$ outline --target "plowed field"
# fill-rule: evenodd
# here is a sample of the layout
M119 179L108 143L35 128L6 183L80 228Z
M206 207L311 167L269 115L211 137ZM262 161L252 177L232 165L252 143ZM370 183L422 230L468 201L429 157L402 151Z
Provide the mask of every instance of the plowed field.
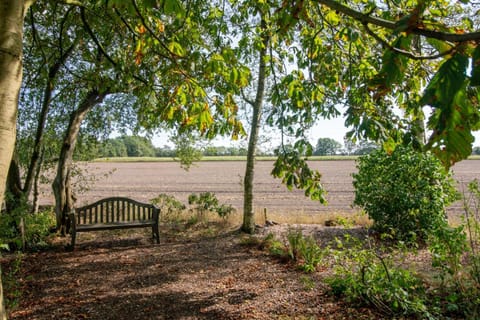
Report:
M125 196L144 201L148 201L162 192L173 196L186 204L189 193L214 192L222 203L231 204L240 212L242 211L242 194L243 190L242 181L246 163L242 161L206 161L195 164L188 172L181 168L177 162L147 162L129 163L125 162L91 163L80 165L90 177L95 177L94 181L88 183L88 191L80 192L81 188L77 185L77 205L83 205L89 202L108 196ZM352 207L353 198L352 173L356 172L355 162L351 160L343 161L311 161L311 166L321 172L324 186L328 193L327 197L328 205L324 206L305 197L301 190L294 190L290 191L277 179L273 178L270 174L273 165L272 161L257 161L255 169L255 207L257 212L263 212L264 208L276 216L284 214L301 214L305 216L327 213L352 213L359 210ZM456 165L453 169L455 178L459 183L460 192L465 184L474 179L480 179L480 160L466 160ZM53 203L54 199L48 186L44 186L42 200L43 204ZM461 203L456 203L449 208L450 212L457 213L461 208Z

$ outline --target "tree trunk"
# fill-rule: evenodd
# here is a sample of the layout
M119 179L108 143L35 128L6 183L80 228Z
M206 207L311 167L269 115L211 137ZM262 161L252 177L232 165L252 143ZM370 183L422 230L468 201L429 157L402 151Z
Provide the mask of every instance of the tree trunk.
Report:
M44 155L44 149L42 148L40 152L40 157L38 162L37 165L33 187L33 191L34 191L33 195L32 206L32 213L36 214L39 210L39 194L40 196L39 186L41 170L41 167L43 163Z
M35 178L37 169L41 168L41 154L43 146L44 129L51 104L52 94L55 89L55 81L59 71L73 51L76 46L76 40L55 62L54 64L49 67L48 73L48 77L46 80L43 96L42 107L39 116L33 149L24 184L23 190L26 197L29 197Z
M52 185L53 190L55 197L55 206L57 229L64 235L66 231L66 215L70 212L73 207L73 201L71 195L71 189L69 185L70 171L73 160L73 155L77 139L81 124L86 115L96 104L101 103L107 94L108 93L100 93L96 90L91 90L84 99L77 110L71 114L69 125L66 131L57 167L57 173Z
M6 208L6 212L9 213L13 210L20 205L23 197L23 192L21 182L21 177L19 161L16 153L14 150L10 164L7 179L6 187L6 191L9 195L5 200Z
M5 193L7 177L15 144L16 132L16 125L18 105L18 100L22 79L22 61L23 39L23 25L25 13L32 1L8 0L2 0L0 3L0 142L0 207L3 202ZM6 319L6 314L4 303L2 286L0 280L0 320Z
M261 28L262 32L262 47L259 52L259 64L257 90L255 100L252 105L253 109L253 115L249 138L246 168L244 180L244 194L243 217L243 223L241 228L245 233L253 234L255 230L255 215L253 203L253 192L254 170L257 144L260 127L265 90L266 74L266 61L265 61L269 39L266 33L266 23L262 17Z

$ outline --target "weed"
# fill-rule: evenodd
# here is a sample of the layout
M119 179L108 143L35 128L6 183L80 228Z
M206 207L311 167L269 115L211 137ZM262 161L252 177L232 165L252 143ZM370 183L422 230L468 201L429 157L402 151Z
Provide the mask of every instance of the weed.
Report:
M197 212L200 220L204 220L206 213L211 212L217 213L219 217L225 219L231 214L235 212L235 209L230 205L220 204L217 198L214 193L209 192L206 192L198 194L193 193L189 195L188 200L189 205L194 205L193 209Z
M315 287L315 282L310 276L306 275L302 275L300 278L300 281L303 285L306 291L307 290L313 290Z
M480 316L480 255L479 251L480 245L480 189L478 181L475 180L468 185L468 194L464 191L464 213L463 222L455 228L449 227L437 228L435 232L429 239L429 248L432 254L432 258L433 267L439 271L438 275L441 281L439 296L444 298L438 304L443 308L446 313L458 314L469 319L478 319Z
M151 203L160 207L161 207L161 218L163 221L178 222L182 213L187 207L173 196L162 193L157 196L157 197L150 200Z
M327 282L331 287L334 294L338 296L344 296L350 302L375 306L379 311L391 316L415 315L424 318L434 318L428 307L425 289L419 277L413 273L395 266L392 256L380 254L380 251L369 248L363 248L363 244L353 238L348 240L355 242L346 245L336 244L343 249L331 251L336 262L333 276L327 278Z

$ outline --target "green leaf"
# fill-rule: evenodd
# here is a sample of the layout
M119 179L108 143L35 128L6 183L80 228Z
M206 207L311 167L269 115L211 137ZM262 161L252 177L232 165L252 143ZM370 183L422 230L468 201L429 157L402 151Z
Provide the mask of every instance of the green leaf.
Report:
M386 49L382 58L382 70L372 79L371 84L372 89L376 89L380 94L384 94L389 91L392 86L401 82L404 78L405 72L408 67L408 58L404 55L390 49ZM410 48L412 37L410 36L407 37L401 36L394 42L393 47L404 50Z
M186 54L185 50L180 43L173 41L171 41L168 46L169 51L174 54L178 56L182 57Z
M447 51L451 49L453 47L447 42L431 38L427 38L427 42L431 45L440 53L446 52Z
M185 10L179 0L165 0L163 5L164 13L168 15L173 14L181 17L185 15Z
M440 108L450 106L456 94L464 84L466 77L466 72L468 65L468 57L461 54L456 54L448 60L444 62L430 82L426 89L422 98L421 103L425 105L430 105L436 108Z
M477 45L477 46L473 54L472 68L473 68L472 72L471 83L472 86L480 86L480 45Z
M457 54L445 62L444 62L429 84L422 98L422 104L432 106L434 111L428 122L428 126L433 132L426 147L432 150L442 162L447 169L458 161L465 159L472 153L471 145L474 139L471 133L473 127L478 121L478 113L470 97L467 93L469 82L466 73L469 64L468 57L460 54Z

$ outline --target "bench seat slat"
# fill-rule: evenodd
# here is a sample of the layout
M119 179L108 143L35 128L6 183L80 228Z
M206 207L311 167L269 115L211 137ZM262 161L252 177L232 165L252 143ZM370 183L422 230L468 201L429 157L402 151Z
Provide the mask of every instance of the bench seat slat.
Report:
M140 228L138 227L150 227L154 225L154 221L136 221L132 222L113 222L106 224L89 224L79 225L76 227L76 231L79 232L94 231L98 230L98 231L102 230L117 229Z

